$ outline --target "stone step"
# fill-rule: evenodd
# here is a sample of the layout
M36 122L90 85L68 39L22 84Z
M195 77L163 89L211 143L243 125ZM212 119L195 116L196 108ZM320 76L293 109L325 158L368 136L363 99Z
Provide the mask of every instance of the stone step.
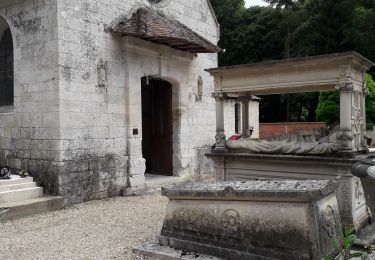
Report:
M15 184L10 185L6 185L0 186L0 192L16 190L37 187L35 182L27 182L27 183Z
M28 183L33 182L33 178L31 177L22 178L16 175L12 175L10 180L0 180L0 186L5 186L19 184Z
M64 198L56 196L57 197L44 197L32 199L9 203L0 203L0 222L7 221L13 219L29 216L46 212L59 210L64 208Z
M0 203L8 203L38 198L43 196L43 189L40 187L34 187L32 188L21 189L17 190L7 191L0 192Z

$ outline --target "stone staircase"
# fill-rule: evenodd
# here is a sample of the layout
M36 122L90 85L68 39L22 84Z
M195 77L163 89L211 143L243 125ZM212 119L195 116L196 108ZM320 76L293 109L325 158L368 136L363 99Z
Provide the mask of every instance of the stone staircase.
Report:
M43 196L43 189L37 186L32 177L22 178L13 174L11 180L0 180L0 221L6 221L11 219L18 218L60 209L64 208L64 198L55 196Z

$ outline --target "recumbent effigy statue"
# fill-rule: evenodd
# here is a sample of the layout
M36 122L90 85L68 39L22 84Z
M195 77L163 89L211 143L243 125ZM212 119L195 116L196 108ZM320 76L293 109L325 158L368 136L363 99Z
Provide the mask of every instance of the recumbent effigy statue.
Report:
M338 145L337 138L339 133L336 126L331 132L324 129L302 130L294 134L289 134L273 136L263 139L259 139L241 138L237 140L227 140L227 146L230 151L238 151L250 153L281 154L325 155L335 154L338 150Z

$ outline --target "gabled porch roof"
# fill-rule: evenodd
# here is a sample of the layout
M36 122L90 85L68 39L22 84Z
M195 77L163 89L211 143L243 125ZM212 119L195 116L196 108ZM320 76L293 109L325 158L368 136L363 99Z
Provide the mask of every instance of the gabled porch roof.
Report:
M148 41L169 46L175 49L192 53L216 53L221 51L221 49L180 22L152 9L146 8L140 8L129 16L123 16L117 19L109 25L106 29L107 32L111 32L119 34L123 36L133 36Z

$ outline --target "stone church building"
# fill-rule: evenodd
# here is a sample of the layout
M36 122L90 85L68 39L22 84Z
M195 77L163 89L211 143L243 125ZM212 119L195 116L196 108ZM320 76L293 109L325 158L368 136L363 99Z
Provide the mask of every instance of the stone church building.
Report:
M216 45L219 39L220 29L209 0L1 0L0 8L0 165L8 165L14 170L28 169L50 195L63 195L68 203L76 203L118 195L125 189L131 192L144 190L145 172L160 175L179 176L211 171L211 164L203 155L214 141L215 131L215 101L212 97L215 82L204 69L217 67L219 49ZM232 101L227 101L225 111L229 119L226 123L227 136L234 132L238 121L238 106ZM253 124L257 129L258 109L254 101L254 115Z

